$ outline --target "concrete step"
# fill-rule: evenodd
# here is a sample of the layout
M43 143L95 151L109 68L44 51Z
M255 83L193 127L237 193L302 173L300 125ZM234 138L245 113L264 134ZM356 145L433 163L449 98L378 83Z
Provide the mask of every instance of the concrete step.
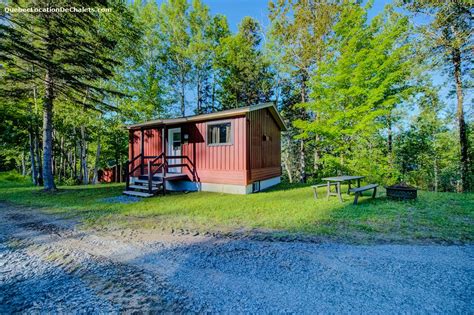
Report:
M130 185L129 188L137 189L142 190L148 190L148 185ZM152 187L153 192L158 190L158 187Z
M154 196L153 194L145 193L146 192L132 191L123 191L123 194L131 196L142 197L147 198L145 197L150 197Z

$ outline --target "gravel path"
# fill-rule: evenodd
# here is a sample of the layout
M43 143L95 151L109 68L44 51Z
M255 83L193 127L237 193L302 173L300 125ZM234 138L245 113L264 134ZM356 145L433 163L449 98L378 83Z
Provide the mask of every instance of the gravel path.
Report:
M90 232L79 229L75 223L39 213L32 209L16 207L0 203L0 313L75 312L113 313L141 311L161 312L264 313L474 313L474 246L450 246L380 245L364 246L328 243L272 242L220 239L197 236L179 236L160 234L150 231L119 230Z

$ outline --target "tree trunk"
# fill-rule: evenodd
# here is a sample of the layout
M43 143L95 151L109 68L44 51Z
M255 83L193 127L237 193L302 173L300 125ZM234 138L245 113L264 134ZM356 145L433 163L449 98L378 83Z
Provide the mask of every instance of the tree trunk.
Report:
M26 152L22 151L21 158L21 172L22 176L26 176L26 160L25 153Z
M305 183L306 181L306 175L305 166L306 168L305 161L305 144L304 140L301 139L300 142L300 152L299 150L300 156L300 181L301 183Z
M89 178L87 162L87 142L85 138L85 127L81 125L81 159L82 179L82 183L84 184L88 184L89 182Z
M469 183L468 176L469 172L468 149L468 143L465 120L464 121L463 100L463 91L461 75L461 54L460 49L454 48L452 52L452 59L454 67L454 75L456 88L457 102L457 116L459 131L460 153L460 161L461 183L461 192L465 192L469 190Z
M292 183L293 183L292 169L291 171L290 167L290 164L288 162L288 158L285 158L283 161L283 163L287 172L289 182Z
M387 117L388 139L387 137L387 151L388 149L389 158L390 158L393 148L393 144L392 127L391 117L390 113Z
M314 174L317 175L319 170L319 161L320 159L319 150L315 148L314 155ZM316 140L318 137L317 135Z
M387 136L387 148L388 154L387 154L389 166L390 166L390 178L394 172L395 166L394 168L393 148L393 135L392 124L391 113L389 113L387 117L387 129L388 127Z
M34 136L31 128L30 126L28 136L29 134L29 154L30 158L31 170L32 183L35 185L37 185L38 184L37 179L38 175L37 174L37 170L35 161L34 142Z
M300 182L305 183L306 181L306 170L305 157L305 142L302 138L300 141ZM302 75L301 84L301 101L302 103L306 103L306 77L303 73ZM306 114L302 108L302 113L301 113L303 121L305 118L306 120Z
M181 115L183 117L185 117L185 84L184 75L181 79L181 93L180 97Z
M72 156L73 166L74 179L77 180L78 180L77 167L77 145L74 145L73 158Z
M201 114L202 112L202 106L201 85L201 81L198 75L197 84L197 114Z
M43 169L44 191L52 191L57 189L54 182L54 177L52 171L53 143L53 128L52 124L53 120L53 101L54 97L53 90L53 84L51 74L51 70L47 69L46 73L45 82L45 96L43 104Z
M212 87L212 95L211 99L212 107L212 112L214 112L215 106L215 100L216 92L215 81L213 78Z
M37 185L42 186L43 184L43 177L42 175L43 171L40 146L41 148L39 137L39 131L37 126L35 126L34 141L35 150L37 167L38 170L37 175Z
M32 176L34 176L33 181L35 185L39 186L43 185L42 170L41 152L40 148L39 131L39 124L37 119L38 115L37 89L35 82L34 82L33 87L34 113L30 105L31 122L29 127L30 137L30 155L32 154L31 158ZM32 73L34 73L36 68L32 64Z
M438 166L438 161L436 157L434 160L434 191L437 192L438 192L438 171L439 173Z
M33 126L35 125L35 119L33 110L30 102L28 102L28 108L30 112L30 123L28 127L29 152L31 168L32 183L35 185L38 185L38 172L35 161L34 136ZM35 101L36 103L35 93L36 92L33 92Z
M72 151L68 152L68 158L70 170L70 178L74 178L75 173L74 175L73 153L71 152Z
M60 158L58 171L59 181L61 182L64 172L64 138L65 137L61 136L60 141Z
M100 133L98 136L97 143L96 158L94 168L92 184L97 184L99 179L98 178L98 173L99 163L101 150Z

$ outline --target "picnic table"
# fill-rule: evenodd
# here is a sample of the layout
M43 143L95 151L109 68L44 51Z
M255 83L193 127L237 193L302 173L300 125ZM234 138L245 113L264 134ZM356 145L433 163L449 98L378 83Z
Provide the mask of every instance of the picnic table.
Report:
M327 198L332 195L337 196L340 200L342 203L341 184L341 183L346 182L348 182L348 189L347 194L350 194L351 184L352 181L357 181L357 186L360 187L360 180L366 177L364 176L352 176L346 175L344 176L339 176L322 178L322 180L327 181ZM332 184L336 183L336 192L332 192L330 188L332 182Z

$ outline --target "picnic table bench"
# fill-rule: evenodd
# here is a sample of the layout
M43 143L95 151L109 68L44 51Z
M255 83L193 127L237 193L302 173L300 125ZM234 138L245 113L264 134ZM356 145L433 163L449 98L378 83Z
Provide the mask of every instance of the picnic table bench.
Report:
M345 176L340 176L321 178L327 183L322 183L312 186L314 193L315 200L318 198L317 192L317 188L323 187L327 187L327 200L331 196L337 196L341 202L343 202L341 190L341 183L346 182L348 183L348 189L347 194L354 193L355 195L354 204L357 204L359 196L365 191L372 189L374 190L372 198L375 198L377 188L379 184L371 184L361 187L360 183L361 179L366 178L363 176L357 176L343 175ZM357 181L357 188L351 188L351 181ZM331 186L335 186L335 192L331 191Z
M341 183L346 182L348 182L348 189L347 194L349 194L351 189L351 183L354 179L357 183L358 187L360 187L360 180L366 177L362 176L355 176L345 175L343 176L339 176L322 178L322 180L328 181L327 182L327 197L329 200L329 196L337 196L341 202L343 202L341 190ZM330 188L332 184L336 186L336 192L332 192Z
M355 193L355 196L353 204L356 205L357 205L359 196L363 193L361 192L367 191L373 189L372 199L373 198L375 198L376 194L376 189L377 191L378 184L371 184L360 187L349 189L349 191Z

